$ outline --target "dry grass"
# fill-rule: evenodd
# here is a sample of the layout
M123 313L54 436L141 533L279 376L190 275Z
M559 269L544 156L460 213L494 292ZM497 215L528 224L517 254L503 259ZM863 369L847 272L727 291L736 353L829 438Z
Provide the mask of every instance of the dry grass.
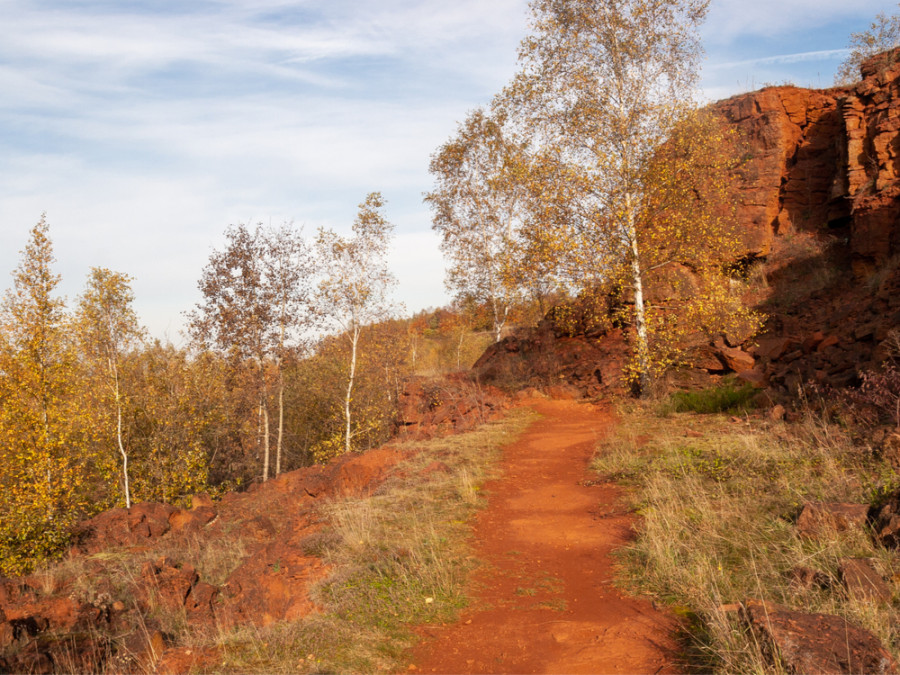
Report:
M677 414L661 419L648 408L635 405L623 413L619 434L603 446L594 464L598 471L635 484L634 498L643 518L637 541L623 553L623 584L656 596L687 618L686 658L697 670L727 673L772 672L753 638L723 606L758 597L806 611L838 614L874 632L896 656L900 655L900 614L894 607L847 600L838 581L838 566L845 557L871 557L887 579L900 571L897 555L874 544L867 531L833 532L814 540L799 537L794 522L804 502L811 501L845 501L868 504L896 485L897 476L865 448L856 447L843 429L809 416L797 425L737 422L726 416ZM792 581L791 570L800 565L820 571L831 581L827 588L803 587Z
M341 499L322 504L321 514L329 525L309 541L307 553L324 557L332 572L314 591L314 599L323 611L302 621L277 623L268 627L243 626L227 631L217 626L190 626L184 610L172 611L162 606L140 578L144 563L167 556L193 566L204 581L220 586L246 557L246 544L237 528L211 537L200 534L142 551L114 550L46 565L36 572L43 595L66 593L79 601L105 607L122 601L135 624L121 635L87 637L92 645L106 656L107 669L140 671L143 665L129 658L123 643L128 634L161 631L169 643L187 647L220 646L226 671L280 673L315 672L380 672L401 669L404 653L412 643L411 625L448 619L467 602L463 587L475 561L470 555L468 518L485 502L480 488L496 466L500 450L532 420L533 412L515 411L504 420L486 424L474 432L412 445L419 452L398 467L399 473L366 499ZM72 652L70 663L60 663L61 672L85 671ZM144 597L149 607L137 609L137 597ZM63 662L68 652L60 651Z
M473 432L415 445L422 451L398 467L401 476L390 479L377 493L367 498L334 500L322 508L330 528L317 539L315 549L331 567L331 575L314 590L314 598L323 611L298 622L286 622L263 628L246 626L219 636L217 643L224 649L225 671L281 673L314 672L393 672L405 669L404 655L413 642L412 625L451 619L467 600L464 589L468 573L476 563L469 550L469 518L484 502L480 487L495 468L501 446L511 441L532 419L532 413L517 410L503 421L488 424ZM435 462L441 462L440 470L424 470Z

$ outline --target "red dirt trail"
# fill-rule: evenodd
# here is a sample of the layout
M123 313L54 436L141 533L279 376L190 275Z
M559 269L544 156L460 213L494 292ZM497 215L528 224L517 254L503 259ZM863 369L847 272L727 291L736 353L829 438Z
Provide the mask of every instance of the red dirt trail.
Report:
M594 484L587 466L598 440L612 424L611 416L596 406L568 401L528 401L542 416L516 442L504 448L501 477L485 485L489 506L479 514L473 529L477 557L486 563L474 574L471 605L454 625L420 627L423 640L411 655L410 673L675 673L674 619L655 610L650 601L627 597L612 586L614 564L609 552L628 543L634 518L623 506L621 489L609 484Z

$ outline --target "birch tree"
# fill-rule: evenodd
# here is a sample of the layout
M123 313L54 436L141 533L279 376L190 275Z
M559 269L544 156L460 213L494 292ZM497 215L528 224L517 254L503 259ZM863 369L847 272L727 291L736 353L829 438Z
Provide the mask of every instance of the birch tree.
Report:
M55 294L61 277L53 271L55 259L47 221L43 216L33 228L13 275L13 284L0 303L0 574L20 573L35 561L59 549L67 539L70 527L99 501L86 479L91 466L103 473L103 459L92 455L90 415L86 404L64 299Z
M265 228L258 224L253 230L243 223L226 230L227 245L224 250L213 252L198 284L204 299L189 316L189 331L196 343L225 352L235 365L250 364L255 374L254 385L259 424L258 442L263 459L262 478L268 480L272 467L270 404L269 400L271 380L276 380L278 412L274 464L275 476L281 472L284 449L284 361L287 350L300 348L317 322L311 307L312 280L315 272L310 250L303 238L301 229L287 222L279 227Z
M270 468L270 426L268 402L267 359L270 353L275 312L275 304L265 283L264 247L259 227L253 232L244 224L230 227L226 232L227 245L223 251L213 251L198 285L204 298L189 315L189 332L196 343L205 347L221 350L237 365L251 363L255 374L254 386L261 427L257 442L263 456L262 479L267 481Z
M289 348L299 349L302 353L311 338L311 332L318 322L312 306L312 282L315 272L314 262L309 247L302 236L302 231L287 223L279 227L267 229L264 234L264 268L268 294L271 298L274 324L273 351L276 362L278 416L275 459L275 476L281 474L284 439L284 362Z
M895 12L891 14L884 12L879 13L868 29L860 32L850 34L849 56L841 63L835 76L835 84L839 86L848 86L860 80L860 67L864 61L878 54L900 47L900 14ZM884 66L888 66L896 60L896 55L891 55L885 59Z
M78 312L76 320L85 353L102 367L105 373L115 412L116 425L116 446L122 462L123 491L127 508L131 508L131 493L129 473L129 454L123 438L123 413L125 398L121 373L122 359L126 352L140 340L143 334L132 306L134 297L128 276L95 266L90 272L86 288L79 300Z
M633 290L634 352L637 390L644 393L650 384L651 370L644 296L645 266L639 231L642 215L654 192L654 183L647 178L656 151L692 109L701 51L697 30L706 13L709 0L533 0L533 33L523 41L520 51L521 72L501 98L522 116L522 128L528 129L538 165L555 167L556 187L547 191L563 200L572 223L562 231L566 235L556 242L560 255L576 256L575 266L590 270L599 281L620 274Z
M435 188L424 197L433 209L433 227L441 236L441 249L450 263L446 284L457 299L488 303L492 311L494 340L499 341L511 307L517 296L518 288L514 282L516 225L519 219L520 195L517 183L512 178L511 173L517 147L504 130L505 116L501 113L491 114L479 108L471 112L459 128L456 136L443 145L431 158L430 171L436 180Z
M344 452L350 452L353 438L352 404L361 332L366 325L388 318L394 309L389 296L396 281L388 269L386 260L394 227L383 215L384 200L379 192L372 192L360 205L352 230L352 237L344 238L330 230L321 229L316 240L316 247L323 275L319 288L319 307L324 317L341 330L347 341L350 351L347 381L343 405L344 423Z

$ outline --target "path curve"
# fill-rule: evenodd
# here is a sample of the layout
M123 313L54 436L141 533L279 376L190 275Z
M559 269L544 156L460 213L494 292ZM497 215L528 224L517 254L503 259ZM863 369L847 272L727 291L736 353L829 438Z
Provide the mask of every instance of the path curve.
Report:
M609 484L595 484L587 466L597 442L613 422L610 414L599 407L573 401L536 400L527 402L542 415L518 440L504 449L501 477L485 485L489 506L475 519L474 538L477 557L486 563L473 575L473 601L454 625L420 627L423 640L412 653L410 672L426 673L675 673L674 619L655 610L650 601L627 597L613 587L613 563L609 552L628 543L635 517L624 509L621 489Z

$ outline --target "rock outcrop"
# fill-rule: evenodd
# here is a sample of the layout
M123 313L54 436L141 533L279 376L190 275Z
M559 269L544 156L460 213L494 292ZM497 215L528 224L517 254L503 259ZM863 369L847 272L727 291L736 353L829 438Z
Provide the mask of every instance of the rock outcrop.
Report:
M807 382L840 387L859 384L859 371L876 368L892 348L900 346L900 60L881 57L865 62L858 85L818 91L791 87L772 87L720 101L712 106L739 131L745 142L744 163L734 188L746 266L763 263L768 291L747 299L770 317L761 336L721 336L720 340L690 339L690 367L672 376L677 386L704 386L723 373L737 373L746 381L784 396L796 395L798 386ZM605 324L563 330L552 313L537 330L524 331L490 348L475 366L483 381L517 387L568 383L589 397L621 389L621 369L628 352L628 331ZM650 294L666 291L666 279L650 279ZM589 312L576 302L567 312Z
M496 417L507 407L508 397L495 387L488 384L483 385L466 374L454 374L441 378L433 379L414 377L407 380L399 396L397 419L397 433L403 437L426 438L441 434L463 432Z

